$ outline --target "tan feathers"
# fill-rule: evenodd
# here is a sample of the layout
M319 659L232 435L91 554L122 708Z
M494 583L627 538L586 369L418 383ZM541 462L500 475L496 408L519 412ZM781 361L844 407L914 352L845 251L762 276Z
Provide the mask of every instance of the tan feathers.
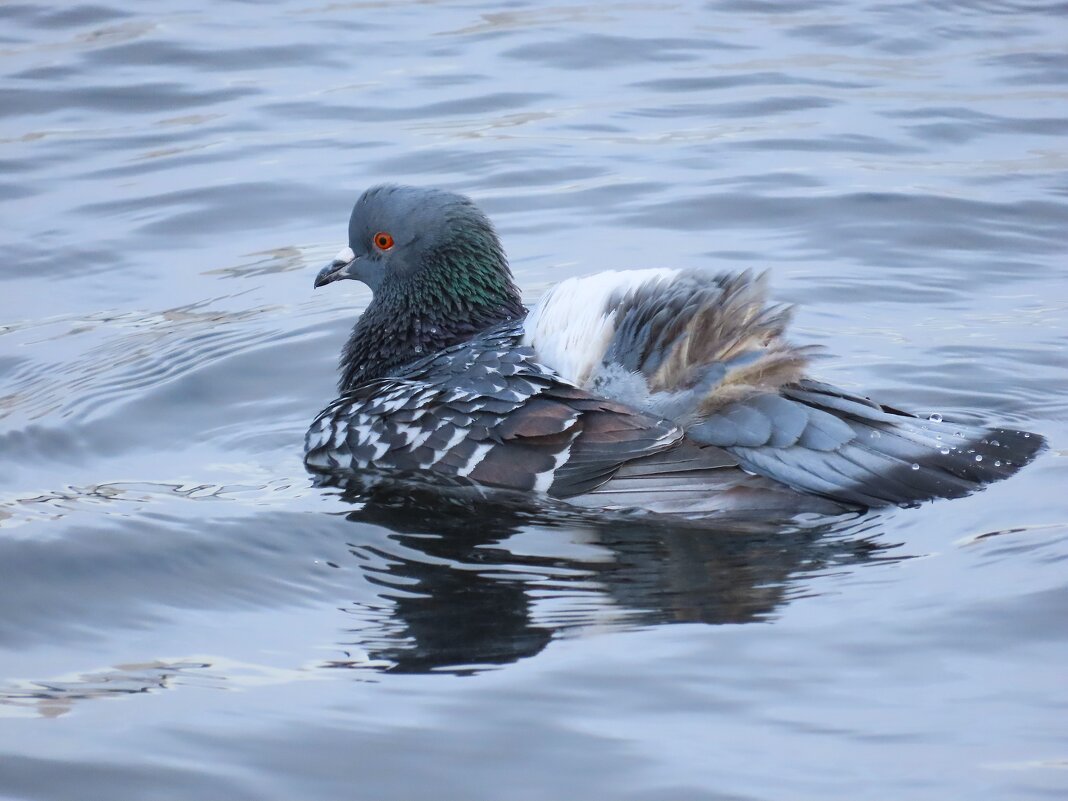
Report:
M659 366L647 379L651 392L675 391L693 386L700 381L711 365L721 365L725 368L722 377L699 402L699 412L707 413L727 403L762 392L775 391L781 386L799 381L807 365L811 348L794 347L782 337L790 318L790 308L767 304L767 274L754 275L747 271L736 275L720 277L713 286L716 291L699 292L699 301L686 307L672 322L672 332L663 338L674 343Z

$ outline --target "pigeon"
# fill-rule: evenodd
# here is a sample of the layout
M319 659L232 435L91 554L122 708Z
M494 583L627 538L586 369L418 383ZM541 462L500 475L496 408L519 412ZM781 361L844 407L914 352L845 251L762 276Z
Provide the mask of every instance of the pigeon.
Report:
M829 385L808 375L815 349L787 340L791 308L769 301L767 273L662 268L610 271L563 280L529 309L524 306L496 230L487 217L468 197L438 189L383 184L364 191L350 213L347 246L316 275L315 288L348 278L370 286L374 297L355 325L340 358L339 396L314 419L305 438L305 465L322 483L355 484L369 476L412 476L449 486L548 496L570 505L600 509L640 509L667 514L704 515L742 511L829 514L960 497L1016 473L1045 446L1038 434L918 416Z

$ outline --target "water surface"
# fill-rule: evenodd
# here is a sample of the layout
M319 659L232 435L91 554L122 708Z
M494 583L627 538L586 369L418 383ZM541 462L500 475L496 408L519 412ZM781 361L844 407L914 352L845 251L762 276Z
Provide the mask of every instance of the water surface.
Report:
M16 799L976 799L1052 799L1068 793L1068 507L1064 443L1068 440L1068 56L1068 9L1061 3L983 2L444 3L104 3L0 3L0 699L0 797ZM769 268L777 298L798 304L794 339L826 346L817 376L904 408L1036 430L1052 448L1018 477L968 499L838 520L822 528L703 526L496 507L443 509L423 498L352 499L312 487L300 461L304 428L332 395L337 352L369 293L353 283L312 292L314 272L343 245L349 208L362 188L382 180L441 186L471 194L493 216L530 299L556 280L599 269L633 267Z

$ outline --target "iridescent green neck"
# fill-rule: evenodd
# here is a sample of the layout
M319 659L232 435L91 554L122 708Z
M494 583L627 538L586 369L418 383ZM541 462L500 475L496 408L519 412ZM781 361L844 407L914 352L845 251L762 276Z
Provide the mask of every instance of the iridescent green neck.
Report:
M462 242L454 242L428 255L421 269L412 275L384 282L355 326L342 355L339 389L344 392L370 380L402 373L405 366L434 352L466 340L499 323L522 318L526 312L496 237L489 239L477 234Z

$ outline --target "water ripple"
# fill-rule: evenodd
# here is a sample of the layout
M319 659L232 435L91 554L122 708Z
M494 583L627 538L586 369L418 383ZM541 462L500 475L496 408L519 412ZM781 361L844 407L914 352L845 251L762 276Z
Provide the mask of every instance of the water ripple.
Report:
M339 798L359 787L378 799L501 798L520 786L530 798L856 798L865 780L893 799L1063 797L1064 628L1068 389L1064 253L1068 251L1068 69L1065 3L1018 0L730 0L563 5L302 0L211 5L182 0L145 3L0 3L0 686L0 797ZM311 276L345 241L348 209L362 187L384 181L437 185L470 193L492 216L528 300L567 276L620 267L769 268L775 297L796 305L794 339L824 346L819 376L912 410L1015 425L1047 436L1051 450L1013 480L961 501L804 526L748 521L701 528L638 516L602 516L545 504L506 508L394 486L358 498L311 486L300 461L307 420L333 395L338 350L369 292L349 281L312 293ZM773 776L753 754L777 754Z

